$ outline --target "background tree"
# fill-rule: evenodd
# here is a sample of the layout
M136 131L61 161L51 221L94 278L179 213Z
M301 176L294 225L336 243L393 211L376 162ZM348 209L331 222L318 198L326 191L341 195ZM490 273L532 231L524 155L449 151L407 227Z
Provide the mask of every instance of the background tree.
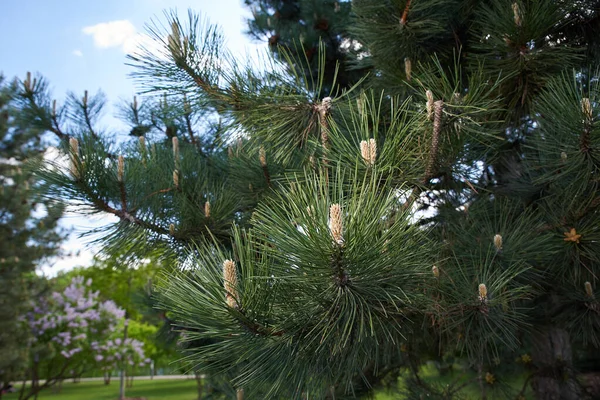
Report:
M53 287L57 290L61 290L69 285L72 279L76 277L81 277L85 280L92 279L91 290L99 292L99 299L114 301L118 307L129 311L129 319L128 336L132 339L142 342L145 355L153 361L153 372L160 369L169 371L178 369L177 361L178 357L176 342L168 343L162 339L160 331L168 319L164 310L157 309L155 302L151 297L153 293L153 284L159 279L159 274L169 268L158 261L148 259L134 267L128 264L124 258L113 255L109 257L97 257L90 267L76 268L67 272L60 273L53 281ZM114 367L114 359L102 366L103 368ZM113 336L114 340L123 338Z
M31 294L39 289L33 274L39 264L56 254L63 235L57 228L57 223L63 212L61 205L42 196L39 191L41 182L31 174L28 164L40 163L47 145L42 141L44 130L32 128L20 118L18 104L19 88L16 81L8 82L0 75L0 322L0 388L21 375L28 363L27 349L28 333L23 331L19 318L25 311ZM39 83L30 80L28 85L35 86Z
M24 316L21 329L29 328L33 336L29 343L31 376L23 375L24 381L18 399L25 400L38 395L41 390L61 383L64 379L78 377L87 370L93 369L99 360L95 357L101 352L96 344L106 342L124 316L126 311L117 307L113 301L99 301L98 293L90 290L91 280L84 281L84 277L75 277L63 291L56 291L47 296L39 296L32 301L31 308ZM141 342L134 343L130 341L115 351L116 357L123 360L140 362L144 360ZM31 385L25 385L30 377ZM133 352L129 348L136 348Z
M218 131L207 130L206 137L177 124L150 125L151 133L121 147L111 145L90 127L66 131L32 95L26 109L43 128L61 133L70 168L49 167L40 173L54 184L50 194L65 196L120 218L105 238L108 250L127 243L139 257L158 249L168 260L177 261L180 271L167 275L160 289L162 302L183 334L190 360L201 371L228 379L238 398L355 398L402 372L410 396L451 397L475 389L479 398L524 396L530 382L537 398L584 398L578 372L579 354L597 347L600 322L595 290L600 258L597 236L598 98L596 46L599 8L596 1L359 1L353 2L354 31L374 70L365 90L352 89L325 98L324 79L311 80L292 53L273 62L273 68L260 72L231 60L215 27L204 27L192 13L186 22L169 15L169 31L150 30L163 52L144 50L130 57L139 85L156 96L149 104L173 104L176 117L194 112L221 117ZM422 379L421 367L428 359L441 362L455 356L475 372L441 388ZM205 150L191 138L200 137L215 145ZM322 78L326 61L324 48L317 60ZM519 372L525 374L522 388L510 383ZM79 112L96 103L84 95Z
M253 18L248 20L248 34L255 39L268 43L270 49L278 58L291 56L300 61L295 65L302 70L303 74L315 80L319 78L324 80L323 88L326 93L335 85L342 89L346 89L357 83L371 69L366 65L357 66L355 62L361 50L351 31L351 1L283 0L246 0L245 4L252 12ZM323 46L325 63L319 66L319 46Z

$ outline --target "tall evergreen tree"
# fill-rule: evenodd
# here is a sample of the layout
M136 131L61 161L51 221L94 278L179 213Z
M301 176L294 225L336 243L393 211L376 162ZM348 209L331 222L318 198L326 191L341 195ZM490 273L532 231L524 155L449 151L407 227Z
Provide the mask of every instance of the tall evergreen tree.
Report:
M23 120L18 107L20 91L15 82L7 82L0 74L0 393L3 386L16 378L20 378L28 363L28 336L23 322L21 318L28 307L29 295L35 284L33 273L40 262L56 254L62 236L57 229L57 223L62 214L63 206L55 201L50 201L43 196L39 189L41 182L33 176L30 169L31 165L40 162L45 148L42 139L43 130L32 128ZM27 86L32 87L38 85L37 81L29 79Z
M371 69L369 65L355 65L360 49L351 29L351 1L326 0L245 0L245 4L252 11L252 19L248 19L248 35L267 44L276 57L285 58L289 55L300 62L296 64L305 74L315 80L320 77L324 80L324 89L328 90L334 87L348 89L361 80ZM324 53L325 63L319 67L319 48L320 44Z
M159 113L152 111L134 121L132 131L143 132L135 142L122 147L111 146L83 117L81 129L71 131L35 98L26 106L40 126L58 133L70 158L70 168L47 168L40 174L54 183L52 192L120 217L105 240L108 249L128 243L140 255L159 249L182 270L166 276L161 288L162 302L190 345L187 358L197 370L228 377L239 398L355 398L403 372L409 397L451 398L476 389L479 397L522 397L530 386L539 399L582 399L581 361L599 346L600 318L596 278L600 268L598 192L598 46L599 2L593 1L356 0L353 4L353 32L374 71L365 87L324 96L325 44L317 57L319 80L303 73L303 58L286 51L262 72L238 64L224 51L218 29L203 26L192 13L186 23L170 15L169 32L150 30L163 52L143 50L130 58L141 87L158 95L147 104L170 105L172 124L152 124ZM460 359L475 371L475 378L440 387L423 380L420 367L430 359L441 364L449 358ZM220 118L218 129L203 131L201 125L175 123L196 114ZM80 117L93 108L86 95L76 103ZM526 376L522 389L508 383L519 373ZM142 115L135 100L132 115Z

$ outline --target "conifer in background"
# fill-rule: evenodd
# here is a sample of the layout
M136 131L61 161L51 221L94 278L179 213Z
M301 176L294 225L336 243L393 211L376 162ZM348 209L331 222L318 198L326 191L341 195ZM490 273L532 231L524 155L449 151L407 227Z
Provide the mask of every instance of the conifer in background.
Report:
M245 4L252 13L252 19L248 19L248 34L255 39L268 44L269 48L277 57L284 58L290 53L299 62L297 65L303 73L315 79L322 74L326 91L334 86L345 90L357 83L370 69L369 65L359 66L354 64L361 50L350 29L352 22L351 1L317 0L245 0ZM323 46L325 61L319 72L319 45ZM286 49L285 53L279 50Z
M57 253L62 234L57 228L57 222L63 211L62 205L41 195L39 188L40 182L30 171L31 164L41 162L45 147L42 138L43 130L33 128L23 121L19 108L19 89L16 82L6 81L0 74L0 393L6 384L21 377L28 365L29 334L21 318L29 307L30 295L38 289L34 273L39 264ZM38 88L39 82L31 79L21 84L33 89Z
M477 398L580 399L590 395L582 363L598 349L600 329L597 278L600 268L598 176L599 168L598 1L358 0L352 3L352 32L373 72L362 85L340 93L326 83L326 43L317 55L319 75L312 75L304 57L282 48L273 63L260 72L231 59L216 28L202 25L192 12L185 22L170 14L167 33L158 27L150 30L163 52L145 49L130 56L134 77L148 96L129 105L131 130L138 137L123 146L114 145L89 122L101 103L95 97L73 96L64 119L48 118L52 111L33 98L27 107L38 126L59 134L70 160L67 168L46 167L40 174L54 184L51 192L120 218L104 236L107 251L127 245L139 256L158 250L181 270L167 275L158 292L163 305L180 330L191 368L225 378L238 398L355 398L383 386L395 387L399 376L407 398L456 398L474 393ZM442 370L460 366L461 372L448 386L425 379L421 367L433 360Z

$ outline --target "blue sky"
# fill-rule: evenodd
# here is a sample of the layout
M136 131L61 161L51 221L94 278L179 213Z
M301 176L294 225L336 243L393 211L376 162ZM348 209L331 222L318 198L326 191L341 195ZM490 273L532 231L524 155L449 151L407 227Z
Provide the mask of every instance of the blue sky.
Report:
M127 52L135 48L145 30L144 26L153 19L164 22L163 11L176 9L181 17L185 18L188 9L194 10L221 27L226 38L228 48L235 54L241 56L266 48L264 44L252 42L243 32L246 27L245 19L251 15L243 5L243 0L102 0L98 1L74 0L2 0L2 11L0 15L0 72L8 78L17 76L23 79L27 71L38 72L47 78L56 98L63 99L67 90L79 93L88 90L93 93L100 89L107 95L109 102L116 102L122 98L131 98L135 93L135 87L127 75L132 69L125 65ZM74 229L74 233L64 245L65 249L81 253L43 268L44 272L51 275L62 269L68 269L78 265L88 265L96 248L85 245L87 241L77 238L77 234L104 223L107 217L98 217L92 220L70 215L65 218L63 225ZM117 129L119 125L109 111L102 123L108 128Z
M244 18L250 15L247 9L243 7L242 0L110 0L92 1L70 0L28 0L24 1L4 0L0 17L0 70L8 77L17 75L23 77L26 71L39 72L49 79L57 97L69 90L80 92L86 89L94 92L101 88L111 100L132 95L135 89L126 75L132 70L125 65L125 52L134 46L136 33L145 33L144 25L154 18L163 19L162 12L166 9L176 9L184 18L188 7L204 15L212 22L221 26L227 38L228 47L234 52L243 53L246 49L254 47L243 33L245 26Z

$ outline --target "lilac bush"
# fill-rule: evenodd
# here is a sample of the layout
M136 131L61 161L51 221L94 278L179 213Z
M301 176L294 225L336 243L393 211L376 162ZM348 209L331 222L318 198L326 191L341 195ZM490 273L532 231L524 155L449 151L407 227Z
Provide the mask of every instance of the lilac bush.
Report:
M105 372L122 368L132 371L136 367L149 363L144 354L142 342L130 339L124 341L119 338L115 339L117 327L121 326L125 316L125 310L121 309L112 301L99 301L99 293L91 290L91 278L86 281L81 277L75 277L63 292L55 292L45 298L41 298L32 306L31 311L24 317L33 335L30 347L33 358L31 379L35 382L31 388L31 396L43 388L48 387L67 378L79 375L86 370L99 369ZM40 378L39 371L42 362L48 375ZM41 387L37 381L45 377L46 381Z
M132 375L137 367L144 367L150 364L151 360L145 356L143 348L144 343L136 339L128 338L124 340L121 338L116 338L107 340L103 342L92 342L91 345L95 353L94 358L97 364L98 368L104 372L104 378L105 384L110 384L111 371L118 370L127 370Z

